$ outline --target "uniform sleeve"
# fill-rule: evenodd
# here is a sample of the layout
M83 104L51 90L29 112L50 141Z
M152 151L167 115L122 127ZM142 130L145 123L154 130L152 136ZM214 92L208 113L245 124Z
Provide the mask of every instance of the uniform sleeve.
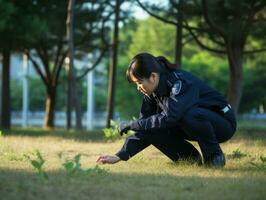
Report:
M138 133L138 132L133 135L128 137L125 142L122 148L116 154L120 159L126 161L144 149L150 145L150 143L144 139L144 137L143 133Z
M141 119L142 118L146 118L150 116L155 114L156 112L156 106L157 108L155 100L150 97L144 96L143 98L140 114L139 118Z
M172 127L177 125L178 121L182 118L183 114L191 107L197 104L199 97L199 92L198 88L191 84L186 86L185 82L181 82L181 86L179 82L178 87L174 86L170 95L167 99L165 103L165 105L166 109L160 113L156 114L144 119L140 119L135 121L131 123L131 129L135 131L139 131L155 129L166 128Z
M150 145L151 144L144 139L144 134L142 133L136 132L134 135L130 136L126 139L124 144L123 146L116 154L120 159L126 161L144 149ZM144 96L142 102L142 104L139 119L143 119L153 115L157 112L156 111L157 106L155 100L151 97Z

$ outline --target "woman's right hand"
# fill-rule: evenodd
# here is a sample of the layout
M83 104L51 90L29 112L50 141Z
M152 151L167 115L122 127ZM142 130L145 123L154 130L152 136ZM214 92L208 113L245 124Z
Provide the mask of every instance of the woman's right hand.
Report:
M100 156L97 160L96 162L99 164L114 164L120 161L121 160L118 156L104 155L105 156Z

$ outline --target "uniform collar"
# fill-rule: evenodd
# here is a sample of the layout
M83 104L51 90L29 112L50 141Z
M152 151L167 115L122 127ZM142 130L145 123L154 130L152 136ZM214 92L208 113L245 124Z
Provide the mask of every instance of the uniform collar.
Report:
M166 96L167 94L167 82L166 82L167 80L165 75L160 75L160 77L159 81L158 86L154 93L159 96Z

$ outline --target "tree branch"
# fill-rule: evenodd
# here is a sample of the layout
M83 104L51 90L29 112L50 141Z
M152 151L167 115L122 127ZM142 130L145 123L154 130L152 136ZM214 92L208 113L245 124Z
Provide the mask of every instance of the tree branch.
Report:
M168 20L157 15L148 10L139 0L136 0L140 7L146 12L153 17L154 17L159 20L169 24L175 25L177 26L178 24L179 23L174 21Z
M207 22L210 26L211 27L223 37L226 38L226 32L220 27L212 21L208 13L208 9L207 0L202 0L203 12L203 14Z
M263 49L248 50L243 52L244 54L248 54L261 53L266 51L266 48L261 48Z
M136 0L141 8L145 11L150 15L153 17L157 18L157 19L166 23L171 24L177 26L179 22L175 22L170 20L168 20L157 15L148 10L139 0ZM188 24L183 24L182 22L182 27L189 31L190 30L195 30L199 32L204 32L208 33L211 32L207 29L204 29L202 28L189 26ZM213 42L218 44L222 46L224 46L224 43L218 42L220 41L213 40ZM174 5L178 5L172 0L171 1L171 3Z
M57 47L56 58L55 56L54 67L52 73L54 75L56 71L56 67L58 64L60 55L62 48L63 44L62 46L62 41L61 39Z
M216 39L215 39L213 35L209 34L210 36L210 38L209 39L216 44L223 47L225 46L225 42L220 41Z
M25 52L29 59L33 64L34 67L36 71L40 76L42 80L46 86L48 85L48 81L47 79L41 70L41 69L38 63L37 64L37 60L36 62L31 55L30 56L29 50L25 50Z
M77 76L77 80L79 80L85 77L87 73L95 68L100 62L104 56L107 50L107 48L106 48L104 49L103 49L100 55L96 61L92 66L92 67L86 69L84 73L83 71L83 74L78 77Z
M189 22L186 22L184 19L184 23L188 24L186 25L188 26L185 26L187 30L190 29L193 31L196 30L194 31L198 31L196 32L200 34L201 33L205 34L203 33L205 33L209 35L210 37L209 39L213 42L217 44L217 45L224 46L225 46L225 43L220 41L216 40L210 32L211 32L211 29L207 29L191 26L187 23Z
M227 52L224 50L214 49L210 47L209 47L201 42L198 38L198 35L197 35L190 29L187 23L187 22L184 21L184 23L186 23L187 25L185 26L189 28L187 29L190 33L198 45L202 48L215 53L221 54L225 54Z
M250 13L249 13L245 24L244 31L244 32L248 33L248 32L252 26L253 23L256 23L254 19L254 17L259 10L266 6L266 1L262 1L261 4L260 4L255 7L255 2L253 1L251 6Z
M49 71L49 62L47 62L48 57L47 59L45 55L44 54L43 52L42 54L42 50L38 48L35 48L38 55L42 61L44 68L46 73L47 81L50 82L52 81L50 69ZM43 51L44 53L44 50Z
M92 31L94 28L98 28L95 26L93 26L93 23L89 23L90 27L89 26L89 30L86 31L86 34L78 35L78 36L75 40L75 47L77 47L81 45L81 44L85 44L88 40L89 39L93 38L91 37Z
M62 54L61 58L58 63L56 69L54 77L54 84L57 85L58 83L60 72L62 68L64 61L68 53L68 50L67 50Z
M105 28L105 23L108 21L112 14L114 14L114 11L111 12L103 19L101 29L101 36L102 40L105 45L106 46L110 46L110 45L105 38L105 34L104 29L105 31L104 26Z
M171 4L175 7L175 10L176 8L179 13L178 7L179 7L178 3L174 0L169 0ZM179 3L180 5L180 2Z
M194 40L194 37L190 34L191 37L188 37L182 44L182 46L184 46ZM196 35L197 37L199 36L197 35Z
M184 19L184 23L182 23L182 27L189 31L189 32L192 36L199 46L209 51L216 52L214 53L222 54L227 53L223 50L214 49L210 47L209 47L204 44L199 40L197 35L191 30L193 29L199 31L197 32L201 32L203 31L207 33L209 32L205 29L200 28L196 27L190 27L187 22L186 24ZM176 22L169 20L163 18L155 14L150 11L138 0L136 0L140 7L150 15L166 23L171 24L177 26L178 24L178 22ZM213 42L218 44L222 46L224 44L216 40L213 40Z

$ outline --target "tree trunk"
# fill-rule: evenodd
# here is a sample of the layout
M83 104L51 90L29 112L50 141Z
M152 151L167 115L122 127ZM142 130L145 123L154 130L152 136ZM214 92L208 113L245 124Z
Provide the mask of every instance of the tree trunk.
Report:
M234 44L227 44L227 54L230 70L230 79L228 95L228 100L237 115L240 102L242 95L243 72L243 48L239 47L238 47Z
M10 56L11 54L9 49L4 49L3 52L3 63L2 68L3 66L2 79L2 98L1 121L1 127L4 129L10 129L11 124L11 120L10 101Z
M177 64L181 67L182 63L182 46L183 30L182 26L183 18L183 0L180 0L178 4L178 10L177 21L178 23L176 27L176 38L175 55L175 60Z
M71 115L72 111L72 77L71 72L73 70L68 69L67 74L67 95L66 116L67 120L66 118L67 123L66 125L67 129L69 129L72 127L71 120L72 122L71 118L72 119Z
M72 97L73 101L72 101L75 108L76 118L76 129L82 129L82 117L81 106L80 99L78 93L77 81L75 77L75 73L73 73L72 86ZM74 72L74 69L73 70Z
M54 117L55 111L56 93L56 88L54 87L48 87L46 90L46 104L45 113L44 128L53 128L54 126Z
M116 0L115 11L114 30L112 50L112 57L109 69L109 74L108 93L107 110L107 114L106 127L110 127L110 121L113 117L114 113L115 89L116 71L117 63L118 43L119 34L119 30L118 23L119 25L119 20L120 4L121 6L120 0Z
M73 76L73 70L74 60L73 62L74 56L74 43L73 38L74 18L74 8L75 0L69 0L67 14L68 12L66 23L66 28L69 50L69 56L68 54L69 60L68 72L68 77L67 82L68 80L67 89L67 113L66 111L67 117L67 129L69 129L71 128L71 124L72 102L73 104L72 98L73 90L72 92Z

